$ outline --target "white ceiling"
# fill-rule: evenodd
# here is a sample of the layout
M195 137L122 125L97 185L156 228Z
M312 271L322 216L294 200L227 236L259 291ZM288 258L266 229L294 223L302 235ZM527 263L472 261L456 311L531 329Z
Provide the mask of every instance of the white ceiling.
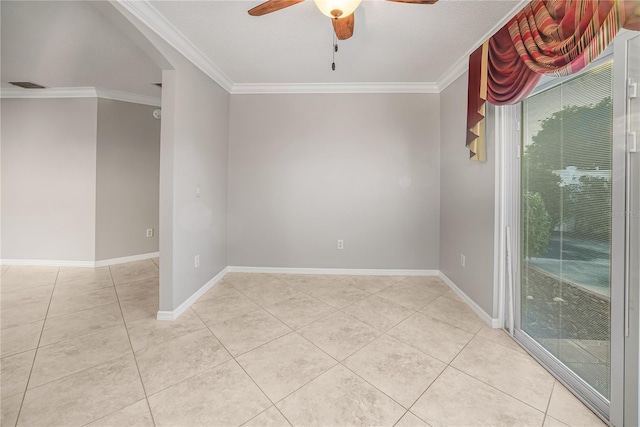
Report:
M106 2L95 2L73 1L68 2L48 1L1 1L1 80L3 88L10 88L9 81L28 81L49 87L61 88L80 87L97 87L157 97L161 95L161 89L151 83L161 82L161 68L144 52L150 48L129 22L114 8Z
M441 0L433 5L404 4L385 1L363 1L355 13L355 32L351 39L339 42L339 51L336 55L336 71L331 71L332 53L332 26L330 20L318 10L312 0L260 17L249 16L246 11L261 1L155 1L151 4L181 33L207 57L235 84L257 84L387 82L411 83L416 82L436 82L461 58L480 43L489 32L522 2L513 0L490 1Z
M442 0L433 5L415 5L376 0L364 0L355 13L355 32L351 39L339 42L339 51L335 57L336 71L331 71L333 30L329 18L322 15L311 0L262 17L252 17L246 12L261 1L154 1L126 0L122 5L157 30L164 39L180 40L177 47L187 47L192 59L223 85L234 93L241 86L283 86L311 84L390 84L403 85L428 84L434 87L466 61L466 56L523 4L523 0ZM149 84L161 80L161 68L154 48L150 59L150 44L109 2L95 1L16 1L1 1L1 60L2 86L7 87L7 81L30 81L50 87L78 87L93 86L159 97L160 89Z

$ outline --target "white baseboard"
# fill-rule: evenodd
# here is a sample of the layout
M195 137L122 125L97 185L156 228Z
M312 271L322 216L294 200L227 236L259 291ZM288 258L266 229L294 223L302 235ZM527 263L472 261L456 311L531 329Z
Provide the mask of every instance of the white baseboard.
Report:
M32 266L82 267L99 267L149 259L160 256L158 251L153 253L149 253L111 259L95 261L54 260L43 260L21 259L4 259L0 260L0 265Z
M138 261L159 257L159 252L154 252L152 253L142 254L129 256L110 259L97 261L94 264L95 267L100 267L104 266L113 265Z
M469 297L459 288L443 273L439 272L438 276L472 309L488 326L495 329L500 328L500 324L499 319L493 318L487 313L476 303Z
M94 267L94 261L84 261L62 260L42 260L20 259L2 259L0 262L1 265L18 266L42 266L65 267Z
M235 266L228 266L228 272L232 273L267 273L290 274L311 274L334 275L361 275L384 276L438 276L439 270L403 269L351 269L329 268L291 268L269 267L257 267Z
M175 320L203 295L224 277L228 271L228 267L226 267L210 280L201 287L185 301L172 311L157 311L157 320L171 321Z

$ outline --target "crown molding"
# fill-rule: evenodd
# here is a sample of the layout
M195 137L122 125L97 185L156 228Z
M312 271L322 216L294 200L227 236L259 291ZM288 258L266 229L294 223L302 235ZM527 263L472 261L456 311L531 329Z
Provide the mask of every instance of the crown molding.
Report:
M133 103L154 106L161 106L161 99L159 98L120 91L93 87L74 87L70 88L57 88L35 89L9 88L0 88L0 98L36 99L59 98L101 98Z
M176 28L147 0L118 0L116 1L170 45L227 91L231 93L233 82L204 54L194 45Z
M501 28L525 6L531 1L529 0L519 0L517 4L499 21L488 31L480 38L479 42L470 49L455 63L450 67L436 83L439 92L441 92L465 72L468 68L468 58L482 43L491 37Z
M304 94L338 93L439 93L436 83L428 82L406 83L386 82L384 83L312 83L290 84L273 84L269 83L259 84L234 84L230 94Z

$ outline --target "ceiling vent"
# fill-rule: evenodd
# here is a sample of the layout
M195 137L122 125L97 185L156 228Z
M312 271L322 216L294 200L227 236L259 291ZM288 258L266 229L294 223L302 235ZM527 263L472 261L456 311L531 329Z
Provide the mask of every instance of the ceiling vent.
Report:
M12 85L26 89L44 89L45 87L41 85L30 82L8 82Z
M153 85L155 85L161 88L162 88L162 83L153 83Z

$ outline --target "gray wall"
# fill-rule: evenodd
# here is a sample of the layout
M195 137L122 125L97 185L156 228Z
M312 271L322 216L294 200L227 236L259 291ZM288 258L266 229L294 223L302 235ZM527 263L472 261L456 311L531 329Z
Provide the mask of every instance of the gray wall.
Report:
M160 255L160 311L173 311L228 265L226 249L227 235L227 185L230 95L145 25L138 20L119 4L113 4L151 43L171 65L160 64L163 69L163 80L160 169ZM200 254L200 268L194 268L194 256ZM200 185L200 197L195 196L196 185Z
M2 259L15 259L93 261L95 253L96 145L96 134L97 100L93 99L2 99L1 153L2 157L2 243Z
M319 94L315 95L233 95L231 101L229 175L229 265L239 266L413 269L437 269L439 264L440 169L439 158L439 94ZM337 239L344 239L344 250L337 250Z
M154 252L158 252L160 137L160 121L153 117L152 112L158 107L104 99L98 99L97 140L96 237L96 260L101 260ZM146 228L154 228L154 236L150 238L146 237Z
M468 150L465 146L465 137L468 76L466 72L440 94L441 146L440 251L440 270L483 309L488 314L494 318L494 220L495 198L495 148L489 135L487 146L487 163L478 163L468 159ZM460 264L461 253L466 256L465 269Z

